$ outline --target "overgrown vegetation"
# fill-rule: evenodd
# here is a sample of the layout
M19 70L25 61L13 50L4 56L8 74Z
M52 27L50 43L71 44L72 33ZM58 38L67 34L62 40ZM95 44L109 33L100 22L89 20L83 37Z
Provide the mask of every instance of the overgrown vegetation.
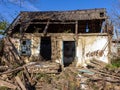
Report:
M106 68L111 69L115 69L120 68L120 57L118 57L116 58L111 60L111 64L108 64L106 67Z
M5 30L8 26L8 22L3 20L4 21L0 21L0 29Z
M3 18L5 17L0 17L0 34L3 34L5 30L6 30L9 25L9 22L8 21Z

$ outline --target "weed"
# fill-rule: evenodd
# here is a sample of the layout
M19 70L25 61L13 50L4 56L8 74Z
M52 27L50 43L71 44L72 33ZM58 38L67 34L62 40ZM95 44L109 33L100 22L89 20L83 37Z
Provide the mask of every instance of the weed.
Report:
M115 58L117 59L112 59L111 64L108 64L106 67L106 68L111 69L116 69L120 67L120 58Z

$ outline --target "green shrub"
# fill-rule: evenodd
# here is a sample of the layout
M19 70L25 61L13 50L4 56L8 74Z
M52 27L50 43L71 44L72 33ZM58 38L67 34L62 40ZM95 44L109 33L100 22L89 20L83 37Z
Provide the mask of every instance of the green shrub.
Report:
M115 67L120 67L120 58L115 58L117 59L112 60L111 64Z

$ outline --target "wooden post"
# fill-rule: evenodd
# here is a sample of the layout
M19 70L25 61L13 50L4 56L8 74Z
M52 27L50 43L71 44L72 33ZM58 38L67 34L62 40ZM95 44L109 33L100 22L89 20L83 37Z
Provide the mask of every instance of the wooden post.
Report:
M75 24L75 28L76 40L78 36L78 21L77 20Z
M78 21L76 21L75 27L75 31L76 43L76 47L78 44Z
M75 52L76 50L75 60L75 64L77 64L77 61L78 59L76 55L77 55L77 51L78 43L78 21L76 19L75 30L75 36L76 42L75 40L76 44L75 42L76 49Z

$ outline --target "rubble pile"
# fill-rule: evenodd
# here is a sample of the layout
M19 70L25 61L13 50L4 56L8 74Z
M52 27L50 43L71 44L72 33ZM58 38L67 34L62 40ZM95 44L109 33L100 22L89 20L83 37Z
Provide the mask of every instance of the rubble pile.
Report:
M93 60L85 67L72 67L74 66L64 67L61 71L60 69L60 65L56 63L46 62L33 62L12 68L9 67L4 65L5 66L0 66L0 90L119 90L120 88L120 69L111 69L107 68L105 63L99 61Z
M83 90L120 90L120 68L112 69L108 68L106 64L100 61L96 60L92 60L91 62L90 60L90 64L88 64L86 68L80 69L77 71L81 72L79 74L80 77L81 75L81 78L82 76L81 81L82 81L82 78L84 79L86 79L86 81L83 80L84 83L81 85L84 85L84 89ZM86 89L85 88L86 85Z
M37 88L38 84L40 88L40 86L44 87L45 86L41 83L46 83L46 86L48 81L49 83L49 75L56 74L58 74L59 73L60 65L56 63L50 62L29 62L31 63L20 65L21 66L16 65L12 65L15 67L8 67L7 65L1 66L0 67L0 90L37 90L35 89L39 90L40 89L37 89Z

